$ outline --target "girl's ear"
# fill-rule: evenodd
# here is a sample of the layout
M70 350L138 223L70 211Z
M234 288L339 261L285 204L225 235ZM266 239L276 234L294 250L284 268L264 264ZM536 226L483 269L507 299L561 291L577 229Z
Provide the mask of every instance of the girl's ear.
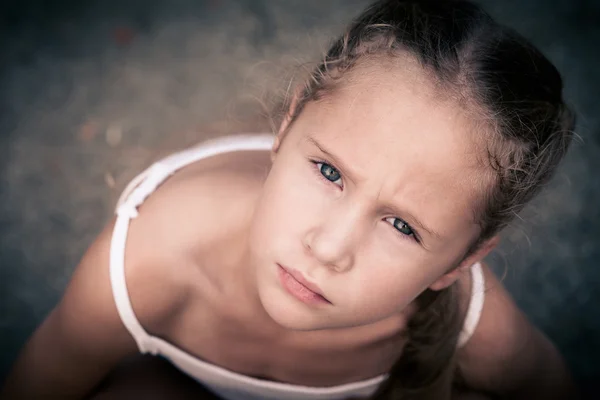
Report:
M295 113L298 102L298 99L301 92L301 88L297 88L294 92L294 94L290 102L290 105L284 117L277 133L275 137L274 142L272 147L272 151L271 158L274 159L275 155L279 149L284 136L286 133L292 121L292 119Z
M458 280L463 272L464 272L474 264L482 260L496 247L500 240L500 236L494 236L483 243L479 248L479 249L469 256L464 259L458 266L438 279L433 284L428 287L432 290L438 291L448 287Z

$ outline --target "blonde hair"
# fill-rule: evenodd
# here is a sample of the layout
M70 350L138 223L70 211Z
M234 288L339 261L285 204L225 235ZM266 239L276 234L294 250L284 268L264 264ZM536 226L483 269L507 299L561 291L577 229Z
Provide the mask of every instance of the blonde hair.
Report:
M408 53L416 57L423 68L444 89L454 92L465 105L484 115L486 129L477 130L477 142L484 144L489 168L482 168L492 179L480 203L473 206L481 231L480 235L465 252L465 257L502 229L535 195L551 177L569 147L575 121L574 116L562 99L562 79L555 67L532 45L517 33L497 23L479 7L468 1L458 0L381 0L372 4L350 24L345 33L335 40L321 62L311 72L294 98L293 114L288 116L292 124L308 102L316 101L329 95L344 83L344 76L360 62L382 57L404 57ZM456 288L451 288L437 292L427 290L417 300L419 311L410 323L408 345L392 370L389 379L376 394L374 398L397 399L450 399L451 384L455 375L454 356L457 339L463 320L458 310ZM274 115L280 119L289 112L292 96L287 95Z

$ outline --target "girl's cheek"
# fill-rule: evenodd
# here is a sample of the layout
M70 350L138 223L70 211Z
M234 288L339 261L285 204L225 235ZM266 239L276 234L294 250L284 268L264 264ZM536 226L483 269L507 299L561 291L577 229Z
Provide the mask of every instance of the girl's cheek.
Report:
M292 219L296 219L295 217L303 212L305 208L303 205L310 196L306 193L307 189L302 179L302 177L292 171L286 170L278 173L274 182L269 188L270 193L268 194L269 204L266 204L267 212L282 222Z
M310 161L303 160L295 160L286 165L281 165L281 168L274 177L273 185L270 185L269 203L266 208L268 212L278 225L288 225L292 223L296 230L311 225L320 217L324 210L330 209L332 204L328 204L328 190L333 192L333 188L328 188L311 169Z

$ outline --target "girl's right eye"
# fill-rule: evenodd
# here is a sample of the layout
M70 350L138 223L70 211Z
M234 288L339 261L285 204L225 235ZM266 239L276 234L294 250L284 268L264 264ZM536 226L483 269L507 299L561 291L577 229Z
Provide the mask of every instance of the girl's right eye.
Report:
M341 187L342 186L341 175L334 167L326 163L322 162L314 162L319 171L320 175L328 181L333 183Z

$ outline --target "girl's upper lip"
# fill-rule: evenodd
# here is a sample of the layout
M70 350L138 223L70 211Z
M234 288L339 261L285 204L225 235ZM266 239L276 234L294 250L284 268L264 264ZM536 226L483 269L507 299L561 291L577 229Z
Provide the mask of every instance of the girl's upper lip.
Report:
M301 272L290 268L285 267L281 265L279 265L295 279L304 286L308 288L308 289L324 298L325 300L329 301L323 294L322 290L315 284L310 282L303 276Z

